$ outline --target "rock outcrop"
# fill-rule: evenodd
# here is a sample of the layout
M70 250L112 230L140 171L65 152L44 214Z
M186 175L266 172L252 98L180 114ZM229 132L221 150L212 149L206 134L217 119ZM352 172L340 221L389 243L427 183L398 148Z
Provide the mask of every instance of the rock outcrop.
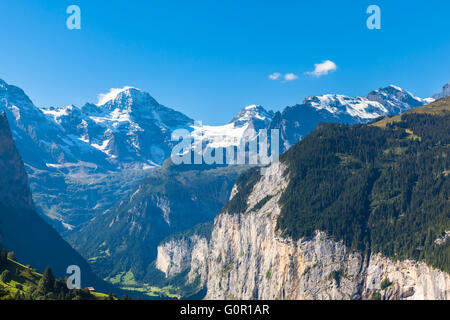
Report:
M448 96L450 96L450 83L448 83L444 85L441 92L437 94L433 95L433 97L432 98L436 100L444 98Z
M1 113L0 116L0 170L3 174L0 175L0 203L8 204L12 204L17 208L30 210L34 209L31 193L28 187L28 180L24 165L14 143L5 113Z
M161 244L158 248L158 254L156 262L156 268L164 273L167 278L175 276L187 270L188 270L188 283L193 283L198 280L201 286L205 285L207 277L207 267L206 263L208 252L208 240L204 237L197 235L192 235L190 238L170 240Z

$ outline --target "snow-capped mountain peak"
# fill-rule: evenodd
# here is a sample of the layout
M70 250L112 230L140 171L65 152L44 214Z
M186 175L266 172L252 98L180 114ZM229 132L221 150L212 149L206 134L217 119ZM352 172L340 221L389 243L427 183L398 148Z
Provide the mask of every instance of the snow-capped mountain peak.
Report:
M230 123L233 123L237 127L243 126L252 121L254 125L261 122L268 124L272 119L274 114L273 111L268 111L260 105L250 105L245 107L234 117Z
M348 115L362 120L366 120L376 118L383 114L387 114L387 110L381 103L363 98L359 97L354 98L343 95L324 94L326 95L315 96L309 97L304 100L303 104L311 107L317 110L324 110L336 116L344 115Z
M98 95L98 101L97 106L102 106L108 103L108 102L112 102L120 98L123 98L123 96L127 97L131 97L136 93L143 93L143 91L137 88L130 86L126 86L122 88L111 88L109 92L107 93L103 93Z
M394 85L389 85L389 86L372 91L364 97L369 100L378 102L386 108L388 112L386 115L391 115L403 113L409 109L421 106L425 104L429 103L429 101L422 99L399 87Z
M391 84L386 87L394 90L403 92L403 89L395 85Z

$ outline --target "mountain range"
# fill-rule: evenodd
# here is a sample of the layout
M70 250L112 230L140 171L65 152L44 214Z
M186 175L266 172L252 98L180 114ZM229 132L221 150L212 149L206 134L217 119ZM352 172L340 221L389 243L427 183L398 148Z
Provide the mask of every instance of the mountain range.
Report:
M391 86L373 91L364 97L353 98L340 95L325 95L306 98L302 104L287 108L281 112L274 113L256 105L243 108L230 123L222 126L202 125L185 115L160 104L146 92L132 87L112 90L96 104L88 103L81 107L70 106L59 108L38 108L20 88L0 81L0 111L4 111L11 120L12 132L25 163L38 212L61 232L68 232L90 220L95 214L111 207L117 199L129 193L137 183L147 175L147 171L159 166L169 157L175 142L171 141L171 135L174 130L184 128L203 139L205 144L213 148L235 145L245 136L251 136L261 129L281 129L282 151L286 150L314 129L318 122L330 121L342 123L366 122L381 116L397 114L408 109L426 104L432 99L421 99L395 86Z
M159 245L168 237L194 229L200 224L211 222L228 200L235 180L246 167L190 167L176 166L167 160L175 143L170 138L176 129L187 129L193 136L201 137L205 146L212 148L220 148L238 144L243 137L255 138L260 129L280 129L281 152L286 151L303 139L322 122L332 122L345 124L368 123L382 117L391 116L425 105L446 94L445 87L441 95L422 99L394 85L372 91L364 97L352 97L331 94L307 97L302 103L275 113L256 105L245 107L227 124L220 126L204 125L181 113L160 104L146 92L132 87L111 90L96 104L88 103L81 107L71 106L60 108L37 108L21 89L0 80L0 110L5 112L11 123L12 135L24 160L37 210L52 225L89 261L98 275L123 284L132 278L135 285L146 284L150 287L153 280L164 278L163 272L157 268Z

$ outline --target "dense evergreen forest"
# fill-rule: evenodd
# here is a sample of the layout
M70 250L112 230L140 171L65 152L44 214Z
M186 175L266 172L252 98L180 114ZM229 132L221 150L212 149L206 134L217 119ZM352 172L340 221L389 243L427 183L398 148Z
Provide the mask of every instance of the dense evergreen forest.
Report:
M366 253L380 253L397 260L412 259L424 261L437 268L450 272L450 241L439 241L450 228L450 97L424 107L413 109L402 115L378 120L366 125L347 125L327 123L320 124L310 135L281 156L281 161L287 164L290 183L280 199L282 210L277 222L277 228L285 236L296 240L314 235L317 230L323 231L338 241L342 240L351 249ZM233 213L242 213L260 208L267 199L253 208L247 208L247 199L260 175L260 170L255 168L238 177L236 184L238 192L222 211Z
M342 240L351 248L365 252L378 252L395 259L408 259L423 260L436 267L450 273L450 240L440 243L436 240L450 230L450 98L433 105L419 109L388 121L384 120L367 125L354 125L322 124L305 139L282 156L282 160L288 164L288 173L291 179L288 187L281 198L282 212L278 220L278 228L286 236L295 239L312 236L316 230L321 230L338 240Z

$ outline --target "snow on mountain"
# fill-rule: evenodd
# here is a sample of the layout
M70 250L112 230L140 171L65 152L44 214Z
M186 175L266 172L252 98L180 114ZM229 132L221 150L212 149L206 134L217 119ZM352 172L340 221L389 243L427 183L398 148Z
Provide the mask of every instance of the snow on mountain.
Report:
M259 129L279 129L281 134L282 152L297 142L316 127L319 122L332 122L351 123L366 122L375 118L399 113L428 102L392 85L373 91L364 97L353 98L341 95L325 95L306 98L303 104L287 108L280 112L274 113L256 105L246 106L227 124L220 126L201 125L185 115L160 104L148 93L133 87L114 89L100 95L97 104L88 103L80 108L73 105L59 108L38 109L21 89L0 80L0 111L5 111L11 123L11 129L19 151L26 164L34 199L41 213L60 222L59 227L68 225L76 227L94 216L95 212L104 210L126 193L146 174L146 169L160 165L169 157L176 142L171 140L172 131L181 128L188 129L196 138L202 138L204 145L213 148L237 146L243 137L254 139Z
M13 135L20 153L24 160L38 211L45 216L58 230L71 229L92 218L95 212L104 210L124 195L139 181L146 175L146 169L160 165L170 154L172 148L171 135L172 130L193 124L193 120L179 112L162 106L147 93L130 87L106 95L100 100L103 104L87 104L81 108L72 105L60 108L41 109L36 107L24 92L19 88L0 80L0 111L5 111L10 122Z
M172 147L171 134L173 130L191 125L194 121L181 113L161 105L149 94L139 89L132 87L125 87L121 89L111 89L109 93L99 95L99 101L96 105L92 104L87 104L81 108L70 106L64 108L44 110L44 113L57 123L62 126L67 133L104 154L109 162L118 168L143 168L162 164L165 159L170 156L170 151Z
M271 121L274 114L272 111L265 110L262 106L251 105L246 107L245 107L234 117L230 123L222 126L212 126L195 124L192 126L193 130L191 136L196 140L203 140L204 147L215 148L225 148L231 146L239 146L244 136L248 141L254 138L259 130L267 128Z
M342 95L333 95L328 94L319 96L309 97L302 103L318 110L324 110L336 116L344 115L353 117L362 120L368 120L376 118L383 114L387 114L388 110L380 103L375 101L371 101L367 99L358 97L354 98Z
M393 85L389 85L388 87L382 88L371 92L364 97L369 100L378 102L386 108L388 113L384 115L393 115L403 113L409 109L417 107L422 106L430 102L429 100L419 98L407 91L403 90L403 89Z
M133 87L127 86L123 88L111 88L109 92L104 94L100 94L99 93L97 106L100 106L105 104L116 99L119 94L124 92L129 91L132 89L139 90L139 89Z
M338 95L328 94L317 96L309 97L302 103L318 110L323 110L338 117L344 115L345 117L349 116L360 122L371 120L383 116L387 116L401 113L411 108L417 107L426 104L425 100L417 97L410 93L394 85L388 87L372 91L364 97L350 97L343 95Z
M27 165L39 169L46 169L47 163L54 164L68 162L72 163L98 161L98 154L94 150L90 150L86 145L67 135L62 127L50 119L43 111L36 107L22 89L0 80L0 111L4 111L11 122L11 128L18 148Z
M274 114L273 111L269 111L265 110L262 106L254 105L244 107L231 121L235 126L241 126L246 124L250 122L262 122L267 126Z
M430 102L426 99L421 99L408 92L394 85L391 85L387 87L372 91L364 97L349 97L344 95L328 94L317 96L312 96L305 99L302 104L291 107L287 107L282 113L276 113L270 125L270 129L280 129L283 151L285 151L298 142L316 127L319 122L334 122L351 124L368 122L379 117L388 116L399 114L409 109L425 105Z

